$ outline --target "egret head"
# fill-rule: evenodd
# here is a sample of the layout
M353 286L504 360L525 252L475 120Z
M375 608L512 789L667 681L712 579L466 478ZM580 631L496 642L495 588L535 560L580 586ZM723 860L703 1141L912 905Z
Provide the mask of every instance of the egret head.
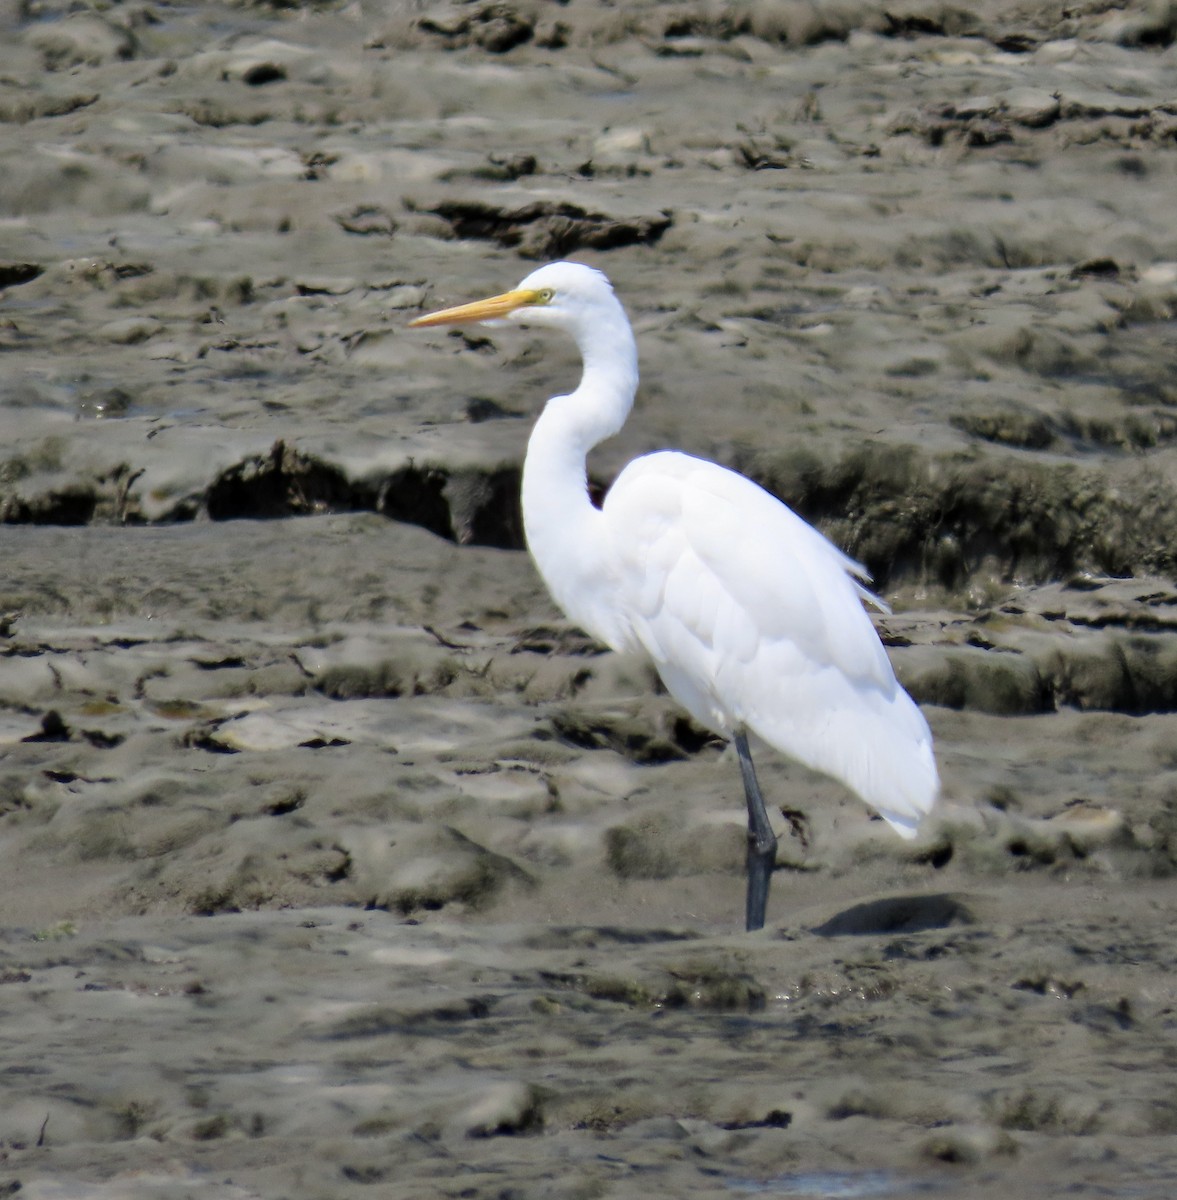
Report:
M465 323L512 323L545 325L568 330L575 335L584 324L619 306L607 277L603 273L585 265L564 261L546 265L529 274L515 289L486 299L435 312L415 319L410 324L415 327Z

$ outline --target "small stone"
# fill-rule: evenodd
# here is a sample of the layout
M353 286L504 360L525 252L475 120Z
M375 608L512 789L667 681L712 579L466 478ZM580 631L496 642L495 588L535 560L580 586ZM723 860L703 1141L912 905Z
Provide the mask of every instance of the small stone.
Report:
M100 419L125 416L133 403L131 395L120 387L114 386L87 390L78 398L77 411L79 417L84 418Z
M163 327L159 321L151 317L143 316L134 316L106 323L98 329L98 336L110 342L125 345L136 344L146 341L159 332Z
M1087 801L1077 801L1048 819L1047 824L1059 830L1071 843L1088 851L1122 841L1129 833L1128 823L1122 813L1115 809Z
M1058 118L1060 111L1059 98L1044 90L1030 87L1014 88L1000 96L1002 106L1008 118L1017 124L1032 128L1038 128L1048 126Z
M952 108L956 117L964 119L991 116L999 109L999 101L992 96L984 95L965 99L953 104Z
M335 221L346 232L359 235L378 235L391 236L396 232L397 223L388 210L381 206L373 205L360 205L332 214Z

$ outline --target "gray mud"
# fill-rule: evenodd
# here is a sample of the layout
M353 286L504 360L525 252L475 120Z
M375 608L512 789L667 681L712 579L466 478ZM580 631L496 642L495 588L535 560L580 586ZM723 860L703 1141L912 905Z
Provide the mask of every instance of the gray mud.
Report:
M1174 876L1177 847L1177 18L1171 5L627 4L78 5L30 0L0 5L0 1034L0 1193L32 1197L281 1196L1170 1196L1177 1192ZM531 415L576 372L573 350L537 331L408 332L412 314L510 287L538 261L568 254L608 270L638 329L644 381L632 421L590 464L602 488L634 453L674 445L740 468L777 492L868 565L894 610L878 627L935 732L945 801L916 843L904 844L836 785L765 753L761 775L783 834L765 934L741 934L743 818L736 762L659 691L648 667L606 653L556 613L522 550L516 488Z

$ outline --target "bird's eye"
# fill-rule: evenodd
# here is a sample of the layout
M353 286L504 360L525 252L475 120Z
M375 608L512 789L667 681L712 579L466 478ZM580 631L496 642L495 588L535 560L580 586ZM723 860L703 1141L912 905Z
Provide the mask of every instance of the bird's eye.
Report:
M554 299L554 290L550 288L543 288L538 291L537 296L538 302L542 304L548 304Z

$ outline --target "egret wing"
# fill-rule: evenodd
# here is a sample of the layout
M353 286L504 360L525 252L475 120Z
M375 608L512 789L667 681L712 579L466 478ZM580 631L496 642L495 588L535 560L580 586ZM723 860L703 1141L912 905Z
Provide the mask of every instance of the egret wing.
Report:
M699 721L725 734L747 727L785 753L848 784L907 835L932 804L938 787L927 722L899 685L863 605L862 568L780 502L743 476L690 456L669 452L636 459L620 476L604 502L604 515L613 544L623 605L635 642L651 655L669 689Z

